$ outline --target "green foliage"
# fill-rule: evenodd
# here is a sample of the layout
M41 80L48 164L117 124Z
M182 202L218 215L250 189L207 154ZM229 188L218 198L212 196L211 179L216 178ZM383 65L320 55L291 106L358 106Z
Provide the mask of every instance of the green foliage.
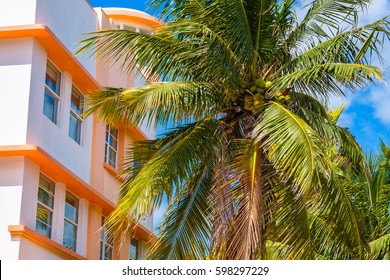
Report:
M117 208L108 219L111 231L126 234L132 218L140 219L160 206L165 196L169 206L159 230L158 240L150 249L150 259L342 259L389 258L389 195L389 149L382 144L383 156L370 167L351 133L336 123L342 110L327 112L327 101L330 95L343 95L376 81L383 81L382 69L370 63L372 56L381 59L381 48L390 35L390 22L385 18L364 26L358 26L358 15L371 1L315 0L309 3L308 13L297 23L294 0L153 0L150 7L161 11L161 18L167 22L157 28L153 34L140 34L130 30L105 30L91 34L82 43L81 51L88 51L112 63L119 63L125 72L140 71L146 75L149 84L142 87L127 89L108 89L92 93L89 98L87 115L95 113L103 121L116 125L138 125L144 122L164 127L173 126L172 131L157 139L135 143L129 149L123 171L124 179Z

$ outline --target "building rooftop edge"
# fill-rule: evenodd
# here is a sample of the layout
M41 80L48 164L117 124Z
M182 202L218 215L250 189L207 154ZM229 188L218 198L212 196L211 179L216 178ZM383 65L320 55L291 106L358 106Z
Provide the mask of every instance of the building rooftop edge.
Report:
M164 22L157 18L145 12L133 9L125 8L118 8L116 7L102 8L101 7L97 9L102 9L109 19L110 18L118 18L118 17L131 19L136 20L140 20L152 26L155 26L162 25Z

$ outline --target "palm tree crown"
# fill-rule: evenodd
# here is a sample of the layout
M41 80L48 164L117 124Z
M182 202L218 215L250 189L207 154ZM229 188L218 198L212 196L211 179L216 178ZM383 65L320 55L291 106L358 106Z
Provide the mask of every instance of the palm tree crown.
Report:
M122 69L130 71L136 68L146 74L152 82L143 87L127 89L109 89L91 94L89 114L94 112L107 123L117 124L124 121L139 124L145 121L164 127L173 126L173 130L157 139L136 143L131 147L123 172L127 176L123 184L118 207L108 220L113 229L123 230L129 217L140 218L156 209L166 196L169 204L157 241L151 249L151 257L161 259L229 259L280 258L303 259L326 258L364 258L369 250L359 215L343 185L343 173L364 170L366 165L361 150L349 132L336 124L337 118L325 109L329 95L345 95L346 90L354 90L383 77L380 68L370 65L371 56L380 57L380 46L390 36L389 21L385 18L365 26L358 26L358 15L371 1L329 0L315 0L309 4L307 12L302 21L297 21L294 0L154 0L150 6L160 9L165 24L157 28L153 34L141 34L128 30L104 30L83 41L83 50L90 49L112 61L126 58Z

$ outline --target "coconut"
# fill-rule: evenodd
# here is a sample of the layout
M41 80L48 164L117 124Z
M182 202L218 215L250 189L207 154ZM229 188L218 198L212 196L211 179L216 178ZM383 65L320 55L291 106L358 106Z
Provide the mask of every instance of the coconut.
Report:
M263 100L264 97L259 93L258 93L253 96L253 97L255 101L262 100Z
M270 81L266 81L265 84L265 88L268 89L272 86L272 82Z
M265 88L257 87L256 90L257 93L259 93L263 94L265 90L263 89Z
M255 83L258 87L263 88L266 86L265 81L261 78L259 78L255 80Z

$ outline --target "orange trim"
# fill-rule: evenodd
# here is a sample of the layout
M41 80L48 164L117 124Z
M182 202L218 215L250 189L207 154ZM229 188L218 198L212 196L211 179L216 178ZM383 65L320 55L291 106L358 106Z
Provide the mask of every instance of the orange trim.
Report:
M86 93L94 90L98 90L102 88L95 79L64 45L46 25L40 24L34 24L30 25L24 25L16 26L0 27L0 39L25 38L32 37L38 40L47 51L49 59L62 71L65 71L70 73L73 79L74 84L82 91Z
M0 156L25 156L39 165L42 172L55 181L64 183L73 194L81 198L84 198L99 205L103 209L103 213L107 215L115 209L115 205L110 201L85 182L38 146L29 144L31 145L5 146L0 146Z
M104 162L103 163L103 167L110 173L114 176L117 178L115 179L120 179L119 174L119 170Z
M49 238L37 232L26 226L22 225L9 225L8 230L11 234L12 237L24 238L29 240L39 245L44 247L62 258L66 259L75 260L87 260L86 258L75 252L63 246Z
M130 9L122 8L103 8L104 13L108 16L106 17L113 19L113 20L118 19L133 21L145 24L150 26L151 27L156 27L161 25L165 23L162 21L146 13L139 11Z
M55 181L64 183L69 191L80 198L84 198L91 202L93 202L100 206L104 215L108 215L115 209L115 205L101 194L68 169L56 160L41 148L39 146L28 144L29 145L5 146L0 146L0 157L21 156L25 156L39 165L41 171ZM137 233L136 234L139 239L150 240L154 240L155 237L152 232L140 224L135 227Z
M139 223L136 223L134 226L134 235L137 239L142 240L144 240L149 243L156 241L156 236L146 228L146 227Z
M117 128L126 130L131 136L131 138L135 141L141 141L150 139L144 134L144 133L141 129L134 125L130 123L124 123L124 121L121 125L120 123Z
M74 83L84 94L96 90L101 90L102 87L66 47L62 43L46 25L40 24L33 24L31 25L10 26L4 27L0 27L0 39L26 38L33 37L39 41L47 51L48 57L61 71L65 71L70 73ZM135 126L131 126L131 129L138 139L146 139L146 137L140 129Z

